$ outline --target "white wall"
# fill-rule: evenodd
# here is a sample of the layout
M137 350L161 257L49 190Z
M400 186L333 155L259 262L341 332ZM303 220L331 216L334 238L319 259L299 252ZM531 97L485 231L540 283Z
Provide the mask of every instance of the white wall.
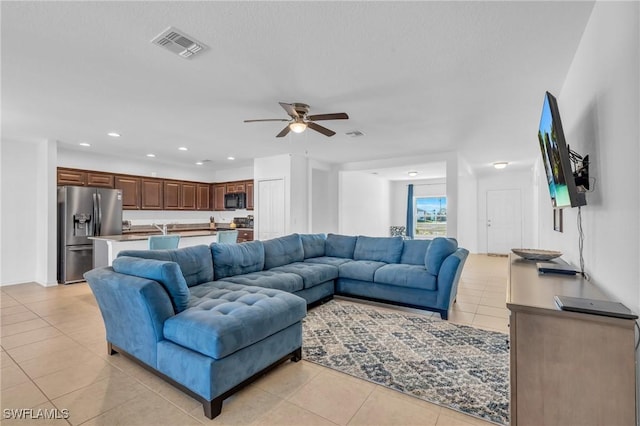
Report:
M339 233L351 235L389 236L390 216L390 182L373 174L355 171L340 171L339 176Z
M591 159L590 174L596 179L594 192L587 194L587 206L583 207L584 251L585 268L592 281L614 299L623 303L636 312L640 312L640 237L639 146L640 136L639 127L640 107L639 26L640 4L636 2L596 2L579 46L558 99L559 107L567 143L580 154L589 154ZM540 243L542 247L553 247L565 253L564 258L577 266L579 261L577 224L577 209L564 209L564 233L557 233L552 230L549 193L541 175L539 193L540 225Z
M308 220L309 216L308 211L309 207L308 174L308 160L306 156L298 154L291 154L290 159L290 171L291 175L290 192L290 227L289 232L305 233L309 230Z
M535 248L536 241L533 224L537 215L533 212L534 198L534 190L532 184L532 174L531 170L521 170L511 171L507 168L502 170L491 170L485 175L479 176L477 180L478 189L477 196L477 237L478 244L477 249L479 253L487 253L487 192L491 190L499 190L516 189L520 190L521 198L522 224L522 246L528 248Z
M57 176L56 164L57 156L57 141L45 141L37 145L37 171L36 176L37 196L36 239L37 252L36 265L36 282L48 286L57 285Z
M37 143L2 140L1 148L1 187L2 209L1 225L2 230L1 241L2 250L0 284L5 285L35 281L38 268L38 227L41 222L38 212L38 190L37 183L39 147Z
M478 253L478 183L475 175L464 159L458 157L458 176L459 180L458 185L458 233L457 237L459 246L465 248L473 253Z
M249 166L246 166L229 169L224 169L216 170L214 174L215 178L211 182L224 182L242 180L248 180L253 178L254 173L254 169L253 165Z
M592 282L612 298L624 304L636 313L640 313L640 194L639 190L640 136L639 126L640 116L640 2L596 2L558 99L559 107L567 143L579 154L590 154L590 175L596 179L593 192L587 194L587 206L582 208L584 238L584 255L585 269ZM539 180L540 246L552 246L562 251L565 259L577 266L579 262L578 235L576 221L578 208L564 209L564 233L552 232L549 194L541 172ZM636 364L640 363L640 354L636 353ZM640 386L636 390L636 398L640 397Z
M312 159L309 159L308 181L309 205L308 211L309 213L308 225L309 223L309 232L316 233L338 233L338 174L337 169L330 164Z

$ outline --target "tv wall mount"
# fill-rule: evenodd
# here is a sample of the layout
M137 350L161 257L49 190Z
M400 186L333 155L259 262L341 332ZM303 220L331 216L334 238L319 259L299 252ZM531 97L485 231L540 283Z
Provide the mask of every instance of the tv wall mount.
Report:
M582 156L570 148L570 146L567 146L569 153L569 158L571 162L572 166L572 170L575 182L577 189L581 192L586 192L590 189L589 178L589 155Z

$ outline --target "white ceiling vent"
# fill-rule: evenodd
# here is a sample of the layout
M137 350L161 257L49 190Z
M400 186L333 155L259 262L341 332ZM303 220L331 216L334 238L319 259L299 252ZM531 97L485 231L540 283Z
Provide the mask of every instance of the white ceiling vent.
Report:
M347 132L344 134L352 138L359 137L366 135L362 132L358 130L355 130Z
M196 54L205 50L207 46L173 27L169 27L160 34L150 41L151 42L185 58L189 58Z

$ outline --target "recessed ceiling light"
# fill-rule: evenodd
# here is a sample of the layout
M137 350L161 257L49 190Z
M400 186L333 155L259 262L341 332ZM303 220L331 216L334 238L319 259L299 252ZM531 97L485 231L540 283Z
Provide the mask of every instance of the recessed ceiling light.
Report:
M199 166L203 165L203 162L199 161L195 163L195 164Z
M178 150L183 151L188 151L188 148L186 147L179 147Z
M230 156L229 157L228 155L227 160L232 160L230 161L235 160L235 157L231 156Z
M110 132L106 135L116 138L117 138L121 136L119 133L115 132Z
M156 155L152 153L150 153L145 156L152 158L156 157Z
M493 164L494 168L499 169L505 169L508 164L508 162L494 162Z
M418 172L416 171L412 171L408 172L408 174L410 177L414 177L418 175Z
M79 145L84 147L88 147L92 146L90 144L85 142L81 142L80 144L79 142Z

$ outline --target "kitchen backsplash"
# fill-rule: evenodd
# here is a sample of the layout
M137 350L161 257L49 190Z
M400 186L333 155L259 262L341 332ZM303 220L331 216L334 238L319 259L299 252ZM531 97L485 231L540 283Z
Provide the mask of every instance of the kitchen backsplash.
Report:
M229 223L236 217L246 217L255 213L244 209L232 211L163 211L141 210L123 210L123 220L127 220L131 222L132 226L146 225L150 225L154 223L161 224L189 224L206 223L210 221L210 217L214 217L216 223Z

